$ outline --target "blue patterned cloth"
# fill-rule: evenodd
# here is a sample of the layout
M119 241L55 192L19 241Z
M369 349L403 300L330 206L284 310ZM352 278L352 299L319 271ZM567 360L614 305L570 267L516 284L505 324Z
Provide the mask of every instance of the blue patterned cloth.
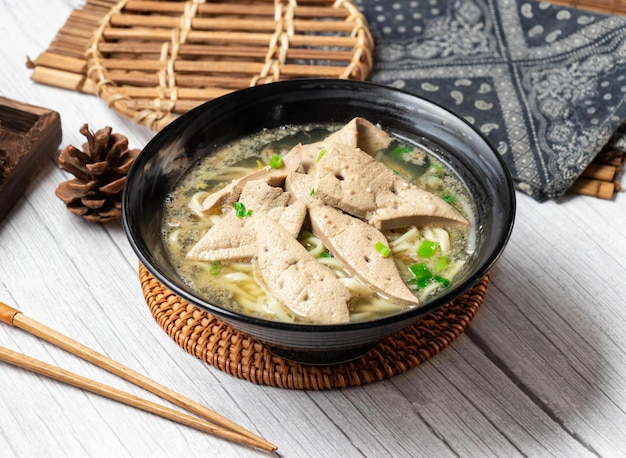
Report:
M503 156L519 189L539 201L560 197L608 142L620 147L625 142L618 131L626 116L626 18L606 15L529 0L355 0L356 4L366 17L376 44L374 66L370 80L410 91L438 103L466 119L482 132Z

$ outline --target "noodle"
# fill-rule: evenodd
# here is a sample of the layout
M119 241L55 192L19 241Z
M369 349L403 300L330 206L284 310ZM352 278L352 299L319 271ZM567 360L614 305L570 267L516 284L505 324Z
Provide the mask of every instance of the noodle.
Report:
M201 217L203 216L202 203L204 200L210 193L205 191L201 191L194 194L188 204L189 208L197 215Z

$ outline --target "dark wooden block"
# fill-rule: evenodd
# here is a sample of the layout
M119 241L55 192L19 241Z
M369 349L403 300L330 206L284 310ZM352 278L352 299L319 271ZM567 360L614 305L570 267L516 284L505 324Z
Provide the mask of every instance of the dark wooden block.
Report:
M0 222L6 216L15 203L21 196L26 187L45 162L53 156L62 140L62 133L60 117L57 112L12 100L4 97L0 97Z

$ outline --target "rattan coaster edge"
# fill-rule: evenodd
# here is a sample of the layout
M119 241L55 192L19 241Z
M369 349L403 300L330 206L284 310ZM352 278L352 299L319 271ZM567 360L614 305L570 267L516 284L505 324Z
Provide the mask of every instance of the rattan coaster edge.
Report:
M363 385L387 379L410 370L438 354L464 332L478 311L487 291L489 274L483 278L465 294L438 310L428 314L414 324L392 336L386 338L370 352L354 360L334 365L316 366L297 363L273 354L262 344L246 336L210 314L201 310L181 299L166 288L140 263L139 276L144 297L154 319L165 332L184 350L199 359L233 376L256 384L292 389L318 390L340 388Z

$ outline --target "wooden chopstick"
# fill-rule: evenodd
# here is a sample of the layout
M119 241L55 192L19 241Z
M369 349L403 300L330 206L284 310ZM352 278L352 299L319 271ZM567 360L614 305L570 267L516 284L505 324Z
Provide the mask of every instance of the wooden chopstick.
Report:
M28 317L16 309L0 301L0 321L23 330L73 354L150 392L208 420L204 421L134 396L56 367L49 365L4 348L0 354L2 360L113 399L218 436L268 451L275 451L278 447L202 405L78 342ZM39 364L46 368L44 372L37 371Z
M162 417L216 436L254 447L260 447L259 442L250 438L200 418L183 413L170 408L136 396L118 389L93 380L4 347L0 346L0 360L82 389Z

